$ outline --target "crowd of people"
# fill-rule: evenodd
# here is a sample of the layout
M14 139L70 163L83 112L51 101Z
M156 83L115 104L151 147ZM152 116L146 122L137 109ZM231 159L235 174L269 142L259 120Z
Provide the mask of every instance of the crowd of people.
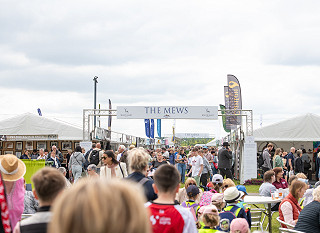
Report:
M273 144L269 143L263 151L262 156L264 161L262 167L264 171L263 179L264 181L259 190L260 195L270 197L274 195L278 197L279 194L284 197L280 203L273 204L271 210L279 212L279 219L287 224L281 224L282 227L287 228L293 228L296 230L303 232L320 232L320 202L320 180L312 187L309 183L308 177L311 159L304 149L300 150L296 150L294 147L290 148L289 154L280 148L275 149L274 155L270 154L273 149Z
M67 157L67 167L61 167L60 152L55 146L50 153L40 150L37 158L52 161L52 167L43 168L33 175L32 180L34 187L32 192L26 190L23 177L26 171L24 163L13 155L0 156L0 168L3 182L0 182L0 191L6 194L4 200L0 196L3 232L80 232L130 232L134 233L163 232L216 232L249 233L251 225L251 207L244 202L244 197L248 194L244 185L236 185L232 179L234 156L226 141L220 149L203 147L158 149L149 151L142 148L136 148L132 145L128 150L122 144L117 151L100 149L102 145L93 143L91 149L86 152L79 146ZM272 211L279 211L280 219L305 232L319 232L320 222L315 220L319 217L320 187L309 188L305 173L285 174L281 150L277 149L272 163L270 151L274 148L271 143L263 152L264 165L273 164L274 169L265 169L264 181L259 190L261 196L272 196L276 192L288 192L282 202L272 206ZM31 217L21 221L22 214L31 214ZM287 166L294 166L296 162L287 160ZM3 215L8 214L7 220Z

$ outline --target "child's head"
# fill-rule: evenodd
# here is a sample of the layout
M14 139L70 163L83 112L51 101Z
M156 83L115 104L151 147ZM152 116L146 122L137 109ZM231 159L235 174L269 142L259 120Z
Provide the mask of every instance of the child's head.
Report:
M212 205L210 205L205 207L202 216L202 220L205 225L205 226L209 226L210 228L214 228L219 225L220 217L219 219L219 214L217 209L216 206Z
M171 193L175 194L178 191L180 179L180 175L178 171L175 167L171 165L165 164L166 165L162 165L158 168L157 169L154 174L154 183L158 192L165 193Z
M222 191L224 192L227 188L231 187L235 187L236 186L234 182L229 178L223 180Z
M295 175L293 175L289 177L288 181L288 185L291 186L292 182L298 179L299 178Z
M224 199L226 202L231 204L232 203L236 203L240 200L241 196L241 194L236 187L229 187L231 188L227 188L224 192Z
M45 167L36 172L32 177L32 180L34 184L35 193L40 202L44 202L47 204L51 204L62 190L64 190L66 185L64 176L60 173L57 169L49 167Z
M198 209L197 214L197 219L201 219L199 218L201 217L203 213L205 208L206 208L206 206L202 206Z
M303 173L299 173L295 175L298 177L296 178L307 179L307 176Z
M223 179L222 175L218 174L215 174L214 176L213 174L212 181L214 187L212 188L216 190L215 191L219 192L223 191L221 190L223 183Z
M189 185L187 189L186 188L187 195L189 199L195 200L200 192L198 187L195 185Z
M238 185L236 187L238 190L239 192L240 190L241 196L242 201L247 194L248 196L247 190L246 192L246 187L243 185Z
M213 189L214 186L212 182L208 182L206 186L209 191L212 189Z
M224 207L225 204L223 198L224 195L221 193L214 193L212 196L211 200L211 204L216 206L219 211L221 211Z
M222 175L218 174L214 174L216 175L213 175L212 179L212 183L217 184L218 183L222 184L223 183L223 179Z
M243 218L238 218L234 219L231 223L230 228L230 232L233 233L250 233L249 225L247 221Z

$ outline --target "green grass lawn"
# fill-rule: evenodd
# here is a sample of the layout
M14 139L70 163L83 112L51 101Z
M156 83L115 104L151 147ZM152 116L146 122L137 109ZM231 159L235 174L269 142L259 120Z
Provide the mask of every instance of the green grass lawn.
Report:
M276 219L279 215L279 214L277 211L272 217L272 232L279 232L280 225ZM248 194L251 193L259 193L259 185L247 185L245 186ZM266 227L268 222L268 218L266 218L264 222L264 228ZM264 205L257 205L258 207L263 208L264 208ZM254 230L258 230L256 229L252 229L252 231ZM252 208L255 208L253 205ZM264 214L263 215L264 217Z

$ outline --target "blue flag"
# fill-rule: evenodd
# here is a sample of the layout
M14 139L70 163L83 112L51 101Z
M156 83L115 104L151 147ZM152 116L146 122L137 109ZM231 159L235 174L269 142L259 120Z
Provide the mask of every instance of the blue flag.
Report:
M146 119L144 120L145 124L145 129L146 135L149 139L150 137L150 120L148 119Z
M150 138L154 138L154 119L151 119L150 130Z
M157 119L157 131L158 137L162 138L161 137L161 119Z
M42 115L40 108L37 109L39 116L43 116Z

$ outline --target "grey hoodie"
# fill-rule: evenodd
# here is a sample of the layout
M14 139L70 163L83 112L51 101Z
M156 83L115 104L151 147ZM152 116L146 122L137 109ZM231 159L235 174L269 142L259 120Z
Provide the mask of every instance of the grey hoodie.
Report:
M71 166L74 165L78 165L82 166L83 164L84 162L85 164L85 158L81 152L75 152L71 155L68 167L70 171L71 170Z

